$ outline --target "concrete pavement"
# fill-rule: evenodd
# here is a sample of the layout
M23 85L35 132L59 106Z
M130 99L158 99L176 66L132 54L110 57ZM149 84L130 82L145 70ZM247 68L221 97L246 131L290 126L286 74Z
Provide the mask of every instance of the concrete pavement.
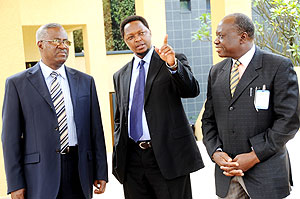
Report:
M205 164L205 168L191 174L192 190L194 199L217 199L217 196L215 195L214 174L214 165L211 161L207 154L206 150L201 140L198 144L200 151ZM289 151L292 167L292 171L294 183L294 187L292 189L291 195L285 199L300 199L300 157L299 153L300 145L300 137L299 132L295 137L295 138L288 142L287 146ZM107 185L105 193L100 195L94 195L94 199L124 199L122 186L114 177L111 173L111 153L108 153L109 175L109 182Z

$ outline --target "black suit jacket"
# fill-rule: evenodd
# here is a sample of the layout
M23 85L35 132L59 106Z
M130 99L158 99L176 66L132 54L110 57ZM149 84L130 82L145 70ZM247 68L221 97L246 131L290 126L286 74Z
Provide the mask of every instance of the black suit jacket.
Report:
M171 179L180 176L185 175L204 167L199 150L196 143L193 133L188 120L186 116L181 102L181 98L196 97L199 93L199 88L198 83L192 74L186 58L183 54L178 55L178 66L177 73L172 75L166 66L165 62L162 60L154 50L151 60L145 86L144 108L149 129L154 153L158 164L163 176L167 179ZM114 74L114 83L116 94L116 105L114 141L113 164L113 173L118 180L123 184L125 173L126 158L128 137L128 119L129 97L130 83L133 60Z
M251 198L274 198L274 199L286 197L289 193L289 183L292 183L290 169L290 163L287 150L285 145L287 141L293 138L299 127L299 120L297 114L298 97L299 93L298 88L297 77L290 60L274 54L268 53L256 48L256 51L252 59L238 84L233 98L231 98L229 83L230 72L232 64L231 59L226 59L212 67L209 74L207 96L207 100L202 120L203 140L208 152L211 157L218 147L220 147L233 158L238 154L250 152L252 147L261 162L246 172L243 178L247 189ZM270 92L269 108L266 110L260 110L256 111L254 104L254 91L256 87L261 89L264 84ZM231 178L222 174L222 170L216 165L215 171L217 195L221 197L226 197ZM251 97L251 89L253 93Z
M22 188L26 188L26 198L31 199L52 199L56 198L60 186L61 166L61 155L55 151L60 149L60 142L59 133L56 128L58 125L55 110L46 84L42 73L39 64L37 64L31 68L8 78L6 82L4 102L2 115L3 119L2 140L5 166L8 189L8 193ZM70 68L66 67L66 72L68 79L73 107L74 118L76 126L78 142L78 163L79 175L83 191L86 198L92 198L92 184L95 179L102 179L107 181L107 165L105 144L100 112L94 80L91 76Z

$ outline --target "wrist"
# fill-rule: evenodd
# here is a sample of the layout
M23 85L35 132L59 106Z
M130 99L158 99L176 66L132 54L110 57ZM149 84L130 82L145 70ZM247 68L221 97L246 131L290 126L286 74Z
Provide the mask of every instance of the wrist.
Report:
M177 62L177 58L175 58L175 61L173 65L170 65L166 62L167 67L172 70L176 70L178 65Z

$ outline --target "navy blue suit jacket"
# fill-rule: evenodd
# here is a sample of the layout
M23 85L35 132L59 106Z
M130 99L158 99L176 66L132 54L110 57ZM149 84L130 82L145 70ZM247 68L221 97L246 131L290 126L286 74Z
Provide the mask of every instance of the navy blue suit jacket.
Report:
M58 126L57 119L51 98L39 65L39 63L29 69L8 78L6 82L5 94L2 114L3 118L2 140L5 166L8 189L8 193L22 188L26 188L26 198L33 199L55 199L59 190L61 171L61 155L55 151L60 148L59 134L56 128ZM76 126L78 141L79 175L83 191L86 198L92 198L92 185L94 180L98 179L107 180L107 167L106 150L98 100L94 81L92 77L73 69L66 67L66 73L68 78L73 106L74 117Z

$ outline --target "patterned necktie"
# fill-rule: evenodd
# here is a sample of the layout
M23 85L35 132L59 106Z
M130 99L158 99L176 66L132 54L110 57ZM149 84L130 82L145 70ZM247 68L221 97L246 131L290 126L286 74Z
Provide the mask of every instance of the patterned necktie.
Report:
M241 64L241 63L238 59L235 63L233 68L232 69L230 76L230 84L231 96L233 97L235 90L239 81L239 72L238 68Z
M144 65L145 61L141 60L139 64L139 74L136 81L134 89L134 91L131 108L130 115L130 135L132 139L136 142L141 138L143 134L142 121L142 115L144 103L144 96L145 78L145 74Z
M51 74L50 74L53 79L51 83L50 90L51 97L53 104L55 108L56 114L58 120L58 124L60 136L60 143L61 147L60 152L61 153L63 154L65 149L69 146L68 134L68 130L66 113L64 99L61 87L57 77L60 75L58 73L53 71Z

